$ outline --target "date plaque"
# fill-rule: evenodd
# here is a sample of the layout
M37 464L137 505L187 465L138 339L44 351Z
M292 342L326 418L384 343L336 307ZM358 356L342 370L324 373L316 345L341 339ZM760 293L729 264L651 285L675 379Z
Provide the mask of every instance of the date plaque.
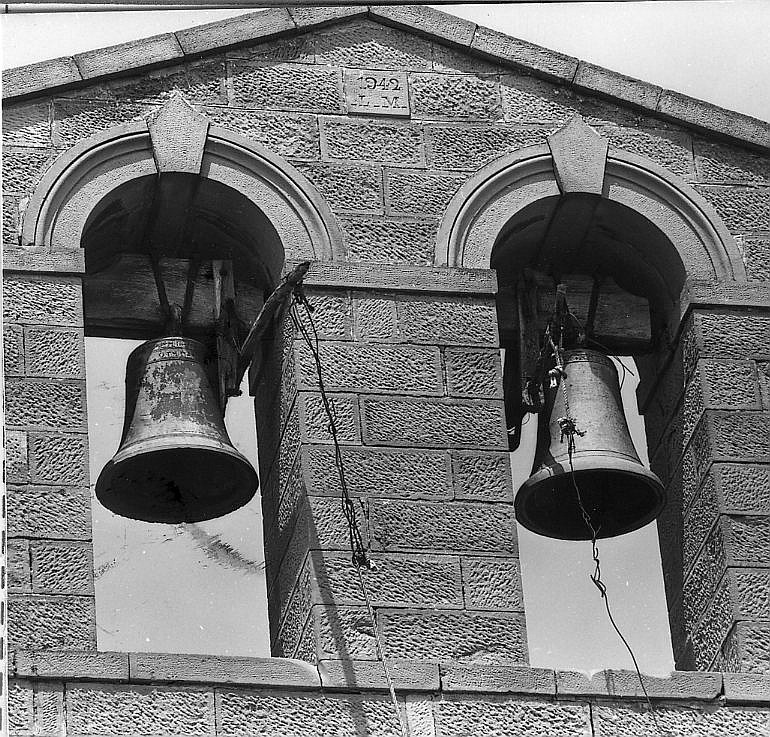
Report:
M347 105L349 113L379 116L388 116L409 117L410 113L409 98L407 76L405 72L373 70L345 70L345 90Z

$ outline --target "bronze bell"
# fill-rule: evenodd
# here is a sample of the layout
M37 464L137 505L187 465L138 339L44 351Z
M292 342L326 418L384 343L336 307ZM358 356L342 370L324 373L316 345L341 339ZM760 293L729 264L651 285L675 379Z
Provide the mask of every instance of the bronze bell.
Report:
M150 522L178 523L203 521L227 514L246 504L254 495L258 487L257 474L246 458L234 448L225 429L223 417L204 366L205 346L197 341L180 337L167 337L145 342L134 350L128 358L126 377L126 406L122 438L117 453L101 472L96 485L96 496L105 507L122 516Z
M599 538L613 537L638 529L657 517L666 502L663 487L657 476L643 466L632 442L622 404L617 371L610 358L597 351L583 348L564 351L561 376L546 391L546 405L541 414L532 476L519 488L515 502L516 515L519 522L532 531L553 538L572 540L591 540L592 534L578 503L576 484L584 507ZM569 434L563 434L565 418L574 422L572 465L569 456ZM570 470L574 468L574 484Z

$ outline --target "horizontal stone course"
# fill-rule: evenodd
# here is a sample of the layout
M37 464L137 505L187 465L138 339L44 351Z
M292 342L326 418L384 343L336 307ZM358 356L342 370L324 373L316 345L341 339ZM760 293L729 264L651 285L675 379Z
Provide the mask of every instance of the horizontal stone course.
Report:
M521 666L469 665L453 663L441 663L441 689L445 692L467 692L539 694L556 695L555 671L547 669Z
M455 498L471 501L513 501L513 494L510 457L508 453L499 452L453 451L452 459Z
M91 501L89 489L85 487L39 486L9 486L7 492L8 516L8 533L10 537L25 537L55 539L72 539L87 540L91 538Z
M390 213L407 215L422 214L439 216L443 214L452 197L467 177L461 174L441 172L430 172L394 169L387 169L385 175L385 191L386 205Z
M364 444L369 445L384 445L398 447L444 447L501 449L506 446L504 413L501 402L477 400L406 398L365 395L361 397Z
M441 395L443 391L440 356L438 348L411 346L394 346L370 345L362 343L344 343L322 342L319 349L324 384L327 390L364 393L371 392L392 392L422 395ZM318 377L314 360L307 345L297 342L295 352L298 369L298 383L300 389L318 389Z
M20 649L55 649L94 650L96 645L94 599L89 596L59 596L23 595L19 594L11 598L8 609L8 637L9 647Z
M89 482L88 436L84 434L68 433L34 433L29 433L28 448L29 475L31 483L74 486L86 486Z
M583 673L568 671L556 671L556 691L558 695L571 696L599 696L645 698L637 672L628 670L605 670L594 674L589 678ZM722 674L675 671L666 677L642 676L644 687L651 698L683 699L712 701L718 698L722 691Z
M349 494L372 496L420 498L450 497L451 493L451 470L448 452L440 450L415 450L403 449L342 447L342 457ZM303 465L306 485L310 494L326 494L334 496L339 494L339 482L333 448L327 446L311 445L303 448Z
M504 504L493 505L456 502L449 503L377 499L370 502L370 521L373 539L379 549L390 550L433 550L447 553L454 551L516 554L517 547L513 511L510 505Z
M425 159L422 126L406 123L388 123L374 120L357 122L348 119L328 118L321 118L320 123L322 156L325 161L366 161L403 166L425 166Z
M297 164L297 168L302 172L319 191L334 212L345 213L349 212L379 214L383 212L382 171L378 166L353 166L302 162Z
M346 217L340 219L349 261L397 264L410 264L430 266L433 261L438 224L436 220L428 218L420 219L392 219L384 218Z
M3 322L42 325L61 325L82 326L83 319L81 285L79 279L72 277L54 277L19 275L4 275L3 284L4 291L3 306Z
M400 300L397 305L399 325L404 342L455 345L471 345L497 347L498 341L495 305L486 300L464 299L441 300L419 299Z
M502 116L498 78L494 75L488 78L468 75L428 74L413 73L409 76L412 117L437 120L448 119L462 119L474 121L497 120Z
M348 690L362 688L387 690L388 684L384 670L385 666L382 662L353 660L322 660L318 665L322 686L326 689ZM438 691L440 686L439 668L437 663L415 662L404 660L387 660L387 666L390 679L395 689L414 691Z
M8 425L33 430L84 430L86 401L84 382L52 381L33 379L19 379L9 378L6 383L6 421Z
M88 595L94 593L92 547L90 542L66 542L34 541L30 544L32 567L32 592L44 594L69 594Z
M83 332L77 329L29 326L25 330L26 373L30 376L65 378L85 378L85 359L83 345Z
M59 680L70 679L83 679L129 681L129 653L64 650L20 650L13 653L16 677Z

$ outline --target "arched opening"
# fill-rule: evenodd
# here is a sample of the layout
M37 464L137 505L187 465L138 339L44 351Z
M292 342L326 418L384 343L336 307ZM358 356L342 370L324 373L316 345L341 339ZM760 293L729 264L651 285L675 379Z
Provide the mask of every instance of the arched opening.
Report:
M107 194L92 208L83 231L86 271L83 282L91 478L93 483L119 446L126 398L124 379L128 354L143 341L167 335L167 323L156 281L159 277L166 301L185 309L181 335L199 341L206 347L206 369L215 387L231 351L221 319L227 318L231 339L240 344L273 284L271 274L280 273L285 256L276 230L258 206L227 185L191 174L169 173L129 180ZM221 517L203 522L171 524L145 522L114 514L93 498L92 509L98 649L105 650L152 651L253 655L270 653L260 492L244 506ZM231 442L257 468L259 464L255 409L246 378L240 388L241 396L217 397L225 406L225 422Z
M504 382L509 428L522 420L522 392L526 364L538 355L538 339L553 307L556 282L566 283L569 307L593 327L592 336L605 354L634 357L637 377L625 375L622 398L638 453L645 461L665 444L683 444L682 433L664 436L663 429L677 411L661 387L664 371L682 357L677 342L682 320L681 294L690 282L745 281L745 270L735 243L711 207L688 184L644 158L605 146L590 187L566 189L556 175L557 157L571 155L549 137L549 146L534 146L500 158L469 179L451 201L439 230L435 262L456 266L495 269L499 280L498 315L501 344L507 355ZM646 670L669 670L672 656L665 630L670 628L678 667L690 667L681 622L682 578L682 530L681 469L657 464L670 498L656 525L602 544L604 571L617 620L630 622L632 640ZM584 645L578 668L630 667L627 654L608 624L601 598L586 575L594 570L589 545L540 538L520 528L520 541L532 665L565 667L548 656ZM513 457L515 489L529 476L537 426L534 415L524 413L520 447ZM578 589L588 592L593 609L574 608ZM644 663L644 654L654 649L663 656L651 664ZM606 646L618 643L617 661L607 660ZM542 579L527 592L528 570ZM645 433L638 414L655 415ZM653 563L646 571L622 568L627 564ZM574 135L597 136L586 125ZM593 139L584 145L602 151ZM552 563L551 577L541 578Z

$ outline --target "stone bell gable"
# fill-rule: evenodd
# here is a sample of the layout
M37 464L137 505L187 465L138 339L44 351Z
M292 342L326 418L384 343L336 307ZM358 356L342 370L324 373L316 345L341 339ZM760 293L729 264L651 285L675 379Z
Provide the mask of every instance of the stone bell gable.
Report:
M251 373L260 449L272 658L100 652L96 646L89 475L84 336L151 326L158 316L139 303L152 278L135 256L146 239L179 245L189 233L236 252L236 306L247 320L296 261L312 260L304 288L316 311L325 383L334 404L347 478L376 567L367 577L376 623L412 737L519 733L626 735L656 728L694 735L762 734L770 720L770 528L770 125L426 8L373 7L276 9L11 70L3 74L3 226L11 733L22 735L155 734L398 735L369 615L351 564L331 444L311 355L288 321L265 342ZM665 484L669 503L658 523L676 672L667 678L644 677L656 711L651 715L634 672L610 671L592 676L530 667L508 455L510 418L520 394L519 375L503 371L499 348L518 349L541 313L518 313L522 275L537 301L547 273L583 276L588 264L614 280L615 313L596 317L614 345L636 356L651 466ZM145 227L155 185L166 217ZM211 313L209 304L191 319L203 325Z

